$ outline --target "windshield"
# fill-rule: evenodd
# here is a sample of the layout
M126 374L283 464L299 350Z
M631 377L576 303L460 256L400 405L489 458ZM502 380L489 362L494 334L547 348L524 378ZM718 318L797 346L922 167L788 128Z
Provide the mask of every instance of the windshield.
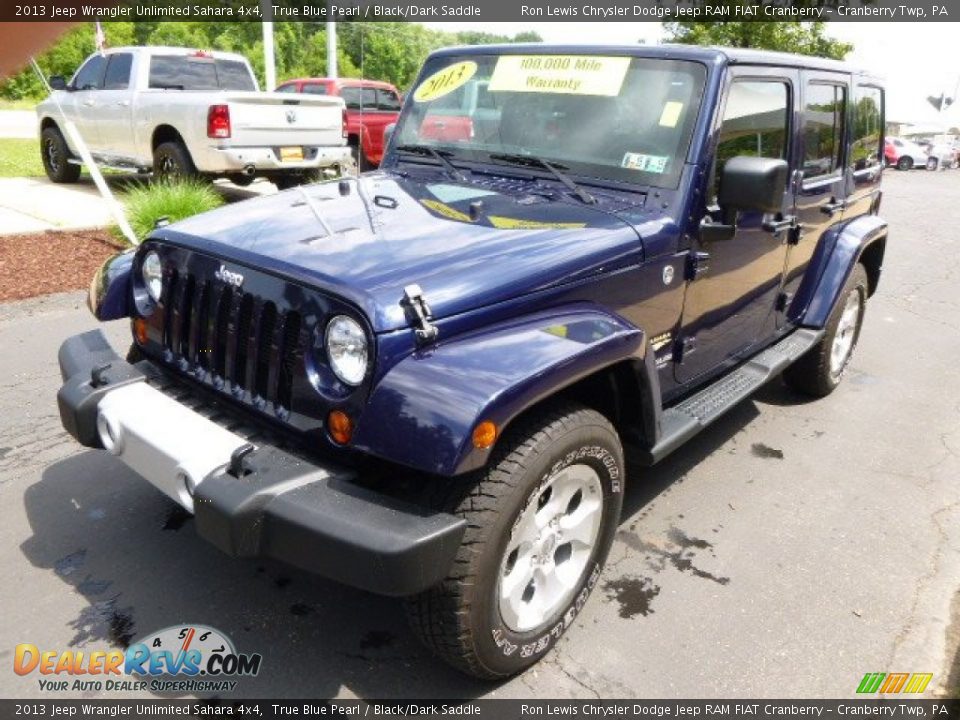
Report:
M496 161L495 155L530 155L550 162L574 175L667 187L675 187L684 162L701 97L706 69L696 62L618 56L507 54L446 56L429 59L395 129L396 146L421 144L448 151L452 160Z

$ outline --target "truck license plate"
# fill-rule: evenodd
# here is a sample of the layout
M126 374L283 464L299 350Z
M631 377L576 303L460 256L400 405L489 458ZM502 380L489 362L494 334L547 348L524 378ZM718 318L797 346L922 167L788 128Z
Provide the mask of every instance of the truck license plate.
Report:
M285 162L298 161L303 161L303 151L302 147L280 147L280 153L281 161Z

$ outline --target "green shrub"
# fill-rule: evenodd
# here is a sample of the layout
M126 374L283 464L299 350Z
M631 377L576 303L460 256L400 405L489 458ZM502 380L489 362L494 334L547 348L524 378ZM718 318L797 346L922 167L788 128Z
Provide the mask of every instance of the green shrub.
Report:
M150 183L133 185L122 194L121 199L126 209L127 218L138 240L143 240L154 228L158 220L165 217L172 223L218 207L224 204L222 196L208 183L196 180L164 180ZM119 234L119 228L114 231Z

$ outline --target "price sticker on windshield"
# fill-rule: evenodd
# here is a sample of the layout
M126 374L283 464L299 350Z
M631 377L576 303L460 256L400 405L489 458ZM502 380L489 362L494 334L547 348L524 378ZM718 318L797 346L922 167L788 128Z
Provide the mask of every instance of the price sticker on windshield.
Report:
M554 93L575 95L618 96L631 61L628 57L593 56L521 55L504 55L498 59L488 87L489 91Z
M428 102L442 97L456 90L465 84L474 76L477 70L477 64L472 61L462 61L448 66L424 79L414 93L413 98L415 102Z

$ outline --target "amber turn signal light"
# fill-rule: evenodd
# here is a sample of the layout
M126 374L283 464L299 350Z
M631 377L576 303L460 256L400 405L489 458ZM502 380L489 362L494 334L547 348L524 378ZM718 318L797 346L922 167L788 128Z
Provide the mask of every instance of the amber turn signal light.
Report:
M333 410L328 414L327 421L327 427L329 434L334 441L339 444L344 445L349 443L352 437L353 425L352 421L346 413L340 410Z
M134 335L136 340L139 345L146 345L148 338L148 328L146 320L143 318L139 317L134 319L133 326Z
M497 427L493 422L488 420L478 424L474 430L472 436L473 445L478 449L486 449L491 447L494 443L497 437Z

